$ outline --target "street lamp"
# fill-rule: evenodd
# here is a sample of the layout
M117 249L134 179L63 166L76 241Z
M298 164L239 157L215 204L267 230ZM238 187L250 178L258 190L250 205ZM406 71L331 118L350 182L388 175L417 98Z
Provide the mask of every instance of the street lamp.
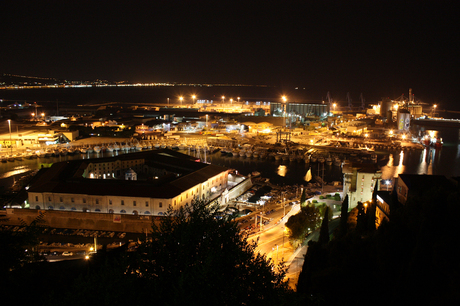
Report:
M11 121L10 119L6 120L8 121L9 129L10 138L10 142L11 154L12 152L12 143L11 128Z
M240 102L240 97L237 97L238 103Z
M286 103L287 99L286 96L282 96L282 100L284 101L283 118L284 123L283 121L283 124L285 128L286 126L285 116L286 114Z
M194 102L196 98L196 95L192 95L192 100L193 104L196 102Z
M208 120L208 114L206 114L206 128L207 130Z
M232 97L230 100L231 104L232 104L233 101Z
M224 105L225 100L225 96L222 96L222 102Z
M183 97L181 95L179 98L181 106L182 106Z

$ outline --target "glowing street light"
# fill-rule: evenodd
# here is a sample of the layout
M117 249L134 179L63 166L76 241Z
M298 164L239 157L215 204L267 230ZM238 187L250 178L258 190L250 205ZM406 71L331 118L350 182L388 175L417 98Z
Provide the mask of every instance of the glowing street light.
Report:
M333 108L335 112L336 108L337 104L335 103L333 103Z
M232 97L230 100L231 104L232 104L233 101Z
M196 98L196 95L192 95L192 100L193 104L196 102L194 102Z
M222 96L222 102L224 105L225 100L225 96Z
M389 187L391 180L386 180L385 184L386 186L386 191L390 190L389 189Z
M286 127L286 120L285 122L286 118L285 119L286 111L286 105L284 105L283 115L284 127ZM287 97L286 96L282 96L282 100L283 100L285 104L287 100Z
M240 102L240 97L237 97L238 103Z
M183 97L181 95L179 98L181 106L182 106Z

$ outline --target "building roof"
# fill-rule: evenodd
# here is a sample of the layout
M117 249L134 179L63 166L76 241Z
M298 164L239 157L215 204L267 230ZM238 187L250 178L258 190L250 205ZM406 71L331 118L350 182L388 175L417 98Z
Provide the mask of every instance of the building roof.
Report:
M346 161L343 165L342 169L343 173L351 173L355 170L360 173L374 173L381 172L377 164L375 163L362 163Z
M166 149L162 150L158 150L134 153L120 155L115 157L61 162L55 163L49 168L40 170L36 178L29 188L29 192L75 194L127 196L134 197L163 198L172 198L196 185L204 182L214 176L227 170L227 168L198 162L195 161L193 157L170 150ZM82 174L90 163L112 162L116 160L130 160L144 158L146 163L154 166L161 167L180 174L179 176L171 175L155 180L90 179L84 178Z
M406 174L400 174L398 179L402 180L411 192L416 192L417 190L421 191L425 191L429 190L438 186L442 186L446 188L453 188L454 186L453 182L446 177L442 175L428 175Z

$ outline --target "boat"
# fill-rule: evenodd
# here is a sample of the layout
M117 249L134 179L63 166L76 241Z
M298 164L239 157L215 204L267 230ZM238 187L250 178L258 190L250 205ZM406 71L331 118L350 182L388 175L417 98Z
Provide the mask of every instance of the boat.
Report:
M93 149L94 152L98 154L101 152L101 147L96 145Z
M261 175L261 173L257 171L253 171L251 174L252 177L257 177Z

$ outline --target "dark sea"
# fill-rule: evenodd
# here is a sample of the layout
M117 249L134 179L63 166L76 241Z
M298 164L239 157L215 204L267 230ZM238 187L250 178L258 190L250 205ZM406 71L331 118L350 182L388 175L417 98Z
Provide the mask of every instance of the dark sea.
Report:
M63 111L67 106L113 102L140 104L145 103L167 103L169 97L170 104L179 103L178 96L184 96L184 103L190 103L192 94L197 95L197 99L213 100L222 101L222 94L226 99L240 97L241 101L255 101L278 102L280 96L284 93L281 88L269 87L181 87L118 87L82 88L38 89L14 90L0 90L0 99L3 99L2 105L13 103L36 102L55 110L56 100ZM384 179L391 179L402 173L419 174L441 174L449 177L460 176L460 145L458 129L434 129L433 132L444 139L444 145L438 149L428 147L423 150L401 151L377 151L379 162ZM208 162L238 170L242 174L246 175L254 171L260 172L262 177L269 178L272 183L281 185L306 184L305 175L311 167L311 174L322 176L327 182L342 181L342 172L340 167L332 165L319 166L315 164L308 165L296 162L253 159L223 156L218 153L206 156ZM0 163L0 186L7 186L31 171L40 168L42 163L51 163L70 159L89 158L87 156L76 155L43 159L37 159Z

